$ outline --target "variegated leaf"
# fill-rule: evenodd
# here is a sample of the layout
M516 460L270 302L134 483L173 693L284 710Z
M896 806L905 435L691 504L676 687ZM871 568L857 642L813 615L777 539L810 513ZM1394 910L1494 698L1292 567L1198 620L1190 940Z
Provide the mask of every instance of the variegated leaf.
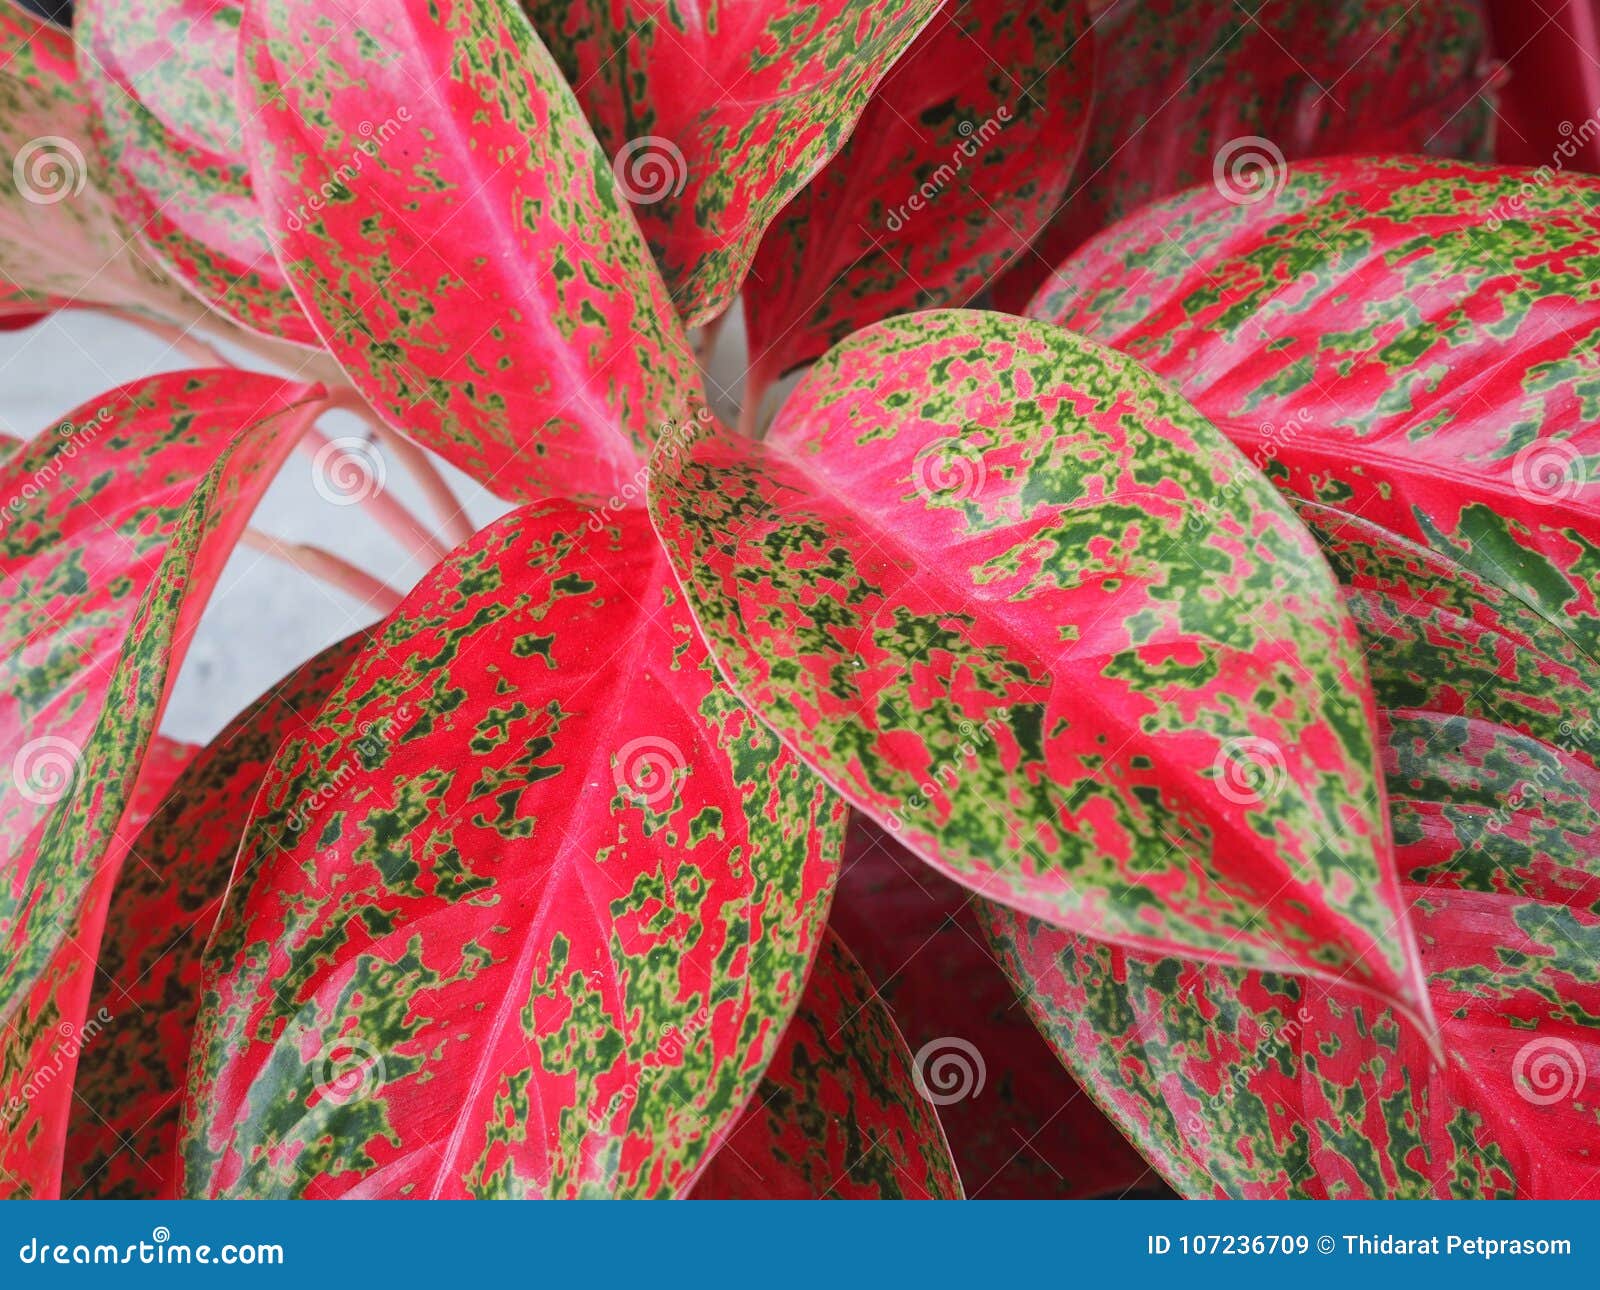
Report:
M1425 1012L1414 947L1404 933L1372 737L1373 708L1354 628L1310 536L1263 478L1240 477L1241 459L1202 416L1137 364L1059 329L997 315L945 311L910 316L863 331L825 357L791 395L766 441L755 444L707 422L682 444L664 445L650 479L652 513L706 639L739 693L834 786L914 851L975 890L1054 923L1124 943L1349 979Z
M522 499L558 494L602 501L634 481L659 427L678 419L699 380L687 343L633 216L561 72L512 0L439 0L423 22L407 0L339 0L311 11L292 0L260 0L248 7L242 41L241 106L254 186L281 261L300 300L337 360L390 425L435 449L501 496Z
M905 1041L863 970L835 934L825 938L800 1005L747 1111L720 1145L694 1187L696 1199L961 1199L963 1190L936 1110Z
M1085 136L1093 80L1094 48L1084 0L959 0L943 8L881 83L854 134L829 165L796 196L763 238L743 294L753 369L746 376L745 399L754 400L771 379L820 354L862 326L914 309L967 303L1017 254L1062 199Z
M692 326L718 316L731 305L767 227L849 138L879 81L939 8L943 0L715 0L705 5L667 5L655 0L523 0L525 9L558 60L615 169L618 189L635 208L683 318Z
M733 1124L779 1042L822 932L843 827L842 807L717 680L643 515L552 504L513 512L452 553L382 626L312 722L279 750L249 824L231 892L210 948L185 1110L184 1169L188 1194L243 1196L667 1196L685 1193L715 1136Z

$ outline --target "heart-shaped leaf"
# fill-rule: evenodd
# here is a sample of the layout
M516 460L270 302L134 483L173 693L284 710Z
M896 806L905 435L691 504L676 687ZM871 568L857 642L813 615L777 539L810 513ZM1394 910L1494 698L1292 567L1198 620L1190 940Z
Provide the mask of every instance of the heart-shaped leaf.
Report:
M915 315L862 331L819 362L790 396L766 442L743 441L713 423L659 458L649 480L653 515L705 637L739 693L842 794L959 882L1045 920L1130 945L1336 976L1425 1010L1412 944L1403 933L1372 734L1373 708L1354 628L1310 536L1264 479L1239 475L1240 458L1193 408L1137 364L1056 328L998 315L948 312Z
M1490 160L1494 121L1488 41L1481 0L1423 0L1403 6L1380 0L1114 0L1096 17L1097 81L1089 143L1072 181L1072 195L996 291L997 302L1020 311L1031 294L1052 279L1050 270L1087 238L1151 202L1207 180L1232 200L1248 204L1282 184L1288 163L1335 154L1422 153Z
M744 386L747 403L774 377L821 354L854 330L895 314L932 306L966 304L1017 253L1059 204L1082 148L1093 82L1093 47L1084 0L956 0L937 15L881 83L848 144L792 201L762 240L744 296L752 365Z
M861 964L923 1068L967 1196L976 1199L1084 1198L1160 1187L1156 1175L1057 1060L1017 1002L1015 990L988 950L973 893L936 873L858 813L853 813L830 924Z
M1503 590L1464 574L1455 581L1439 556L1408 544L1389 546L1384 530L1346 519L1329 548L1371 645L1379 700L1389 705L1386 762L1400 869L1448 1059L1443 1068L1431 1063L1415 1027L1344 989L1277 975L1205 966L1093 944L994 907L987 909L995 944L1047 1038L1175 1187L1186 1194L1263 1196L1598 1195L1592 1099L1583 1090L1600 1071L1600 776L1593 699L1600 669L1548 623Z
M281 742L318 710L367 638L364 632L340 642L307 662L234 719L192 763L157 813L139 831L113 893L88 1013L99 1029L80 1057L65 1156L63 1193L92 1198L165 1198L177 1196L180 1111L187 1061L199 1006L202 951L217 915L255 795Z
M0 1017L8 1015L62 942L89 882L105 870L114 874L132 835L119 827L139 782L141 763L206 598L251 510L281 461L321 409L320 389L229 369L163 374L118 388L80 408L7 459L0 469L0 576L6 589L0 646L6 665L0 704L0 824Z
M272 1196L664 1196L684 1193L715 1136L733 1124L779 1042L822 932L843 826L841 805L719 683L641 512L605 517L562 503L512 513L452 553L380 628L312 723L281 748L259 797L212 945L186 1103L185 1186L189 1194Z
M1037 298L1029 311L1116 346L1174 383L1286 491L1379 524L1400 537L1423 543L1529 602L1591 655L1600 656L1600 390L1593 373L1600 346L1600 181L1410 159L1332 161L1295 167L1284 191L1260 204L1237 204L1211 189L1197 190L1124 223L1061 266L1060 287Z
M243 5L225 0L78 0L73 14L78 66L96 113L96 138L107 164L107 184L121 211L169 271L211 305L247 327L308 345L320 344L273 255L250 184L234 94Z
M76 1185L63 1181L63 1148L76 1094L76 1073L88 1054L105 1047L110 1014L91 1006L90 996L97 948L107 914L114 874L105 869L92 880L66 937L4 1028L0 1044L0 1197L55 1198L77 1194ZM131 834L144 825L194 752L192 747L157 736L146 752L139 780L122 825Z
M868 978L835 934L825 936L804 995L750 1107L716 1152L695 1186L696 1199L962 1199L962 1189L937 1113L912 1054Z
M942 0L748 0L738 5L665 5L656 0L523 0L525 9L558 60L612 163L620 192L633 204L684 319L693 326L719 315L732 304L767 226L849 138L879 81L939 8Z
M246 10L239 89L253 182L281 263L332 354L391 426L435 449L502 497L525 499L555 494L602 500L634 481L659 426L678 420L699 379L687 343L638 227L559 69L511 0L439 0L422 20L408 0L339 0L311 11L293 0L259 0Z

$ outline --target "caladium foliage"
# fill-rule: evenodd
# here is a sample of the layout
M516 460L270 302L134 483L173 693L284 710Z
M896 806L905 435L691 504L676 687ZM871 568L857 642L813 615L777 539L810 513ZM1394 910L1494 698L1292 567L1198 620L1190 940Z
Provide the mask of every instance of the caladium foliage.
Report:
M941 0L752 0L736 4L666 5L654 0L524 0L524 7L555 54L615 169L617 187L635 207L683 317L691 325L706 322L731 306L768 225L840 148L865 110L874 87L941 6Z
M0 697L0 760L11 772L0 779L0 823L8 843L0 885L0 1013L7 1016L61 942L87 883L103 868L115 868L128 841L118 825L139 781L140 763L209 590L262 489L321 407L318 390L272 377L210 371L170 373L119 388L69 414L8 459L0 473L0 567L9 596L0 638L8 683Z
M228 883L243 827L275 752L288 734L301 728L335 686L367 638L359 633L319 654L234 719L177 779L170 795L139 830L115 889L88 1015L96 1020L95 1040L80 1057L62 1184L63 1193L98 1198L166 1198L178 1195L178 1135L189 1040L199 1010L202 951Z
M1202 416L1136 365L1064 331L993 314L928 313L866 329L829 354L794 391L765 442L750 443L706 422L681 451L661 454L650 484L653 514L704 634L741 695L833 785L917 852L977 891L1059 925L1135 946L1191 949L1228 961L1345 976L1393 1000L1425 1009L1397 894L1371 738L1371 701L1354 631L1313 542L1263 478L1238 477L1239 460Z
M1063 257L1089 237L1147 204L1208 180L1238 201L1254 201L1282 184L1289 163L1337 154L1422 153L1487 161L1491 155L1494 95L1483 0L1424 0L1400 6L1381 0L1114 0L1097 15L1098 76L1089 142L1068 197L1036 239L1034 254L1021 260L997 293L1003 304L1020 309Z
M242 6L218 0L78 0L73 22L79 72L97 111L95 132L107 163L107 182L128 225L137 229L166 269L235 321L275 336L314 345L316 338L274 256L250 184L234 90Z
M934 1107L913 1056L862 968L834 934L825 938L804 995L748 1111L722 1143L695 1186L696 1199L959 1199L963 1191Z
M329 348L381 415L503 496L523 499L558 494L604 501L634 479L659 427L677 420L698 384L684 336L633 216L574 98L547 50L510 0L454 0L434 5L424 26L405 0L334 4L314 14L292 0L259 0L248 7L242 38L242 108L253 182L270 235L297 295Z
M1541 186L1519 173L1416 159L1338 161L1296 166L1281 194L1258 204L1237 204L1211 189L1199 189L1118 227L1060 268L1058 287L1042 294L1030 311L1117 346L1173 382L1288 492L1351 513L1433 548L1531 604L1591 654L1600 654L1600 440L1592 375L1600 334L1600 182L1576 177Z
M566 504L514 512L455 553L380 627L310 726L281 748L251 818L228 902L212 944L186 1110L185 1190L198 1195L521 1196L684 1194L715 1136L733 1124L776 1047L818 943L838 861L843 815L835 799L719 683L640 512L621 512L610 522Z
M821 354L863 325L915 308L967 304L1019 251L1060 201L1082 148L1093 83L1094 49L1085 0L1050 0L1020 8L1009 0L964 0L945 6L886 77L847 145L793 201L761 242L744 295L751 354L746 400L755 399L771 378Z

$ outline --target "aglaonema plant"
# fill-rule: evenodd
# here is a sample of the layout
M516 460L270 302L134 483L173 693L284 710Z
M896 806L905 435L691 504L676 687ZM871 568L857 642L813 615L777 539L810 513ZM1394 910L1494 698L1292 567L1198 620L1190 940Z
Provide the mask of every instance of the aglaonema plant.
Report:
M0 469L6 682L0 694L0 1190L27 1196L394 1197L1529 1196L1600 1195L1596 1012L1600 442L1595 435L1599 184L1564 171L1490 168L1494 52L1482 5L1344 0L1227 17L1175 0L767 0L679 10L637 0L302 3L80 0L71 34L2 7L4 318L19 327L58 309L109 309L199 365L122 384L8 450ZM163 714L223 562L241 545L329 583L368 616L195 748L163 737ZM249 528L253 506L298 445L420 558L416 586L393 588L323 549ZM1251 50L1314 31L1324 58L1374 52L1340 102L1305 112L1306 67ZM437 455L514 508L475 531L434 462ZM713 355L735 305L746 322L741 413ZM384 454L414 476L437 521L413 517L369 469ZM363 417L366 436L330 440L315 425L327 413Z

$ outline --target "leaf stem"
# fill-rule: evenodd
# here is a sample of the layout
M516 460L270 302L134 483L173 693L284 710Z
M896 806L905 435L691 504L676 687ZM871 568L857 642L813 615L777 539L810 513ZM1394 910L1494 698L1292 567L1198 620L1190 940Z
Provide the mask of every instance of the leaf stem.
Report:
M322 582L355 598L384 615L392 613L404 599L403 593L333 553L314 545L286 542L254 528L246 528L241 535L240 545L262 552Z
M430 567L448 556L448 548L402 504L383 488L381 481L374 481L375 486L369 490L363 489L359 502L377 522L425 567ZM334 441L318 429L313 429L299 440L297 447L312 458L314 463L326 468L330 451L334 448Z

